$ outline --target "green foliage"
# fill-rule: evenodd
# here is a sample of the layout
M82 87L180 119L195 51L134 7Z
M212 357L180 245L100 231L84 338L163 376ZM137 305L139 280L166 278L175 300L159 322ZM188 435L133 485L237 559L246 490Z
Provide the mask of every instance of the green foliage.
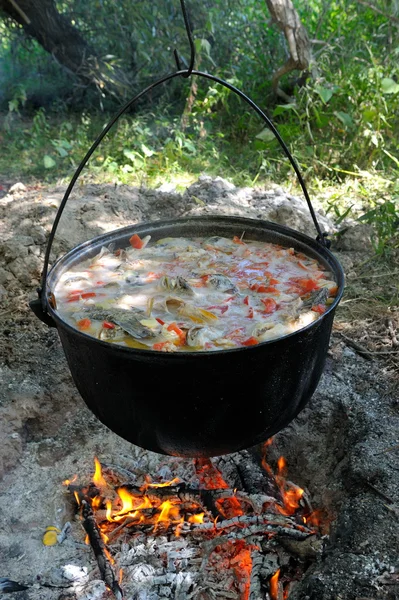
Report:
M310 0L295 4L314 44L315 64L304 86L295 88L292 73L280 83L292 98L289 103L276 102L269 91L272 74L287 60L281 34L270 22L265 1L206 0L188 6L196 39L197 68L215 73L242 89L271 116L297 160L310 188L319 191L330 185L348 189L348 195L332 194L324 206L339 224L351 215L375 226L375 252L384 253L397 244L397 206L399 166L399 30L388 17L395 15L395 3L375 0L385 16L365 6L343 0ZM261 184L270 179L295 186L292 170L271 133L242 101L222 87L202 79L195 82L176 80L162 89L162 97L147 99L136 114L123 117L92 158L87 173L90 177L154 185L178 177L188 182L200 173L221 174L239 184ZM18 27L6 30L0 21L0 104L5 114L0 172L52 179L69 176L109 118L107 110L114 107L87 90L74 87L75 83L36 42L27 40ZM132 95L161 75L174 69L173 48L187 61L188 47L178 1L149 3L142 0L131 3L106 0L70 0L57 5L109 65L122 67L132 79Z
M373 225L374 229L374 235L372 239L373 244L376 254L380 255L388 253L392 250L399 248L399 196L391 200L387 200L377 205L359 218L360 221Z

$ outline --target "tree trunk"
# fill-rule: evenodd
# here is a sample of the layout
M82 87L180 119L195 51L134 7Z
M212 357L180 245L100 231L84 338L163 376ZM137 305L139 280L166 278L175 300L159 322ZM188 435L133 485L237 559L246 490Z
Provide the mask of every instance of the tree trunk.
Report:
M294 70L307 71L309 67L311 56L311 44L306 30L300 20L299 16L294 7L291 0L265 0L273 21L284 34L288 45L289 57L287 61L273 76L272 84L273 92L287 101L292 100L279 87L279 82L282 76Z
M32 37L64 67L86 85L94 84L103 93L109 93L119 98L123 98L128 90L128 80L121 70L108 64L99 58L92 47L87 43L78 30L70 22L68 18L57 11L54 0L0 0L0 11L4 13L22 26L27 35Z

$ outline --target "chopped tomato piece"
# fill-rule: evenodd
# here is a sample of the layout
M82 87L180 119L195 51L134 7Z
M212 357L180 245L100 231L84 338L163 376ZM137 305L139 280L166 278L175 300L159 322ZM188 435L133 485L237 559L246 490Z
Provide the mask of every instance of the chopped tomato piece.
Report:
M159 324L163 326L164 324L165 326L165 323L162 319L158 318L156 318L156 320Z
M259 343L257 339L255 337L251 337L241 343L243 344L241 345L245 346L249 346L256 345Z
M249 318L251 318L252 319L254 315L254 312L252 307L249 307L248 319Z
M156 350L162 350L168 342L166 340L165 342L161 342L153 344L153 349Z
M264 304L265 308L263 312L265 312L267 314L272 314L277 308L277 304L274 299L268 298L266 299L261 299L261 302Z
M237 244L245 245L245 243L239 238L237 237L239 236L234 236L233 238L233 242Z
M140 249L143 247L144 243L141 239L137 234L134 234L129 240L130 245L134 248L139 249Z
M112 323L107 321L104 321L102 325L104 327L102 328L110 329L114 329L115 327L116 326Z
M98 281L97 280L96 285L103 285L106 283L103 281Z
M94 292L85 292L81 294L81 297L84 299L91 298L96 296L96 293Z
M87 318L86 318L79 320L77 323L79 330L86 330L90 328L91 324L91 320Z
M318 283L315 281L311 279L298 279L297 282L305 292L315 291L313 290L319 289Z
M269 283L271 285L275 285L280 283L280 281L274 278L270 278Z
M177 334L181 341L184 343L186 339L186 333L178 327L176 323L172 322L167 328L168 331L172 331Z
M244 299L244 304L249 305L249 296L246 296Z
M323 304L319 304L312 306L311 310L320 314L323 314L326 310L326 306Z

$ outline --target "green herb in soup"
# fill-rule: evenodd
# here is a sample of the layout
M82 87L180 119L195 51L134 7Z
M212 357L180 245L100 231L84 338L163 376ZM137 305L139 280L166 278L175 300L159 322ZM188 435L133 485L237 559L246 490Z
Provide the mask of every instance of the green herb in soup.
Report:
M57 310L62 319L77 329L89 335L108 342L133 347L165 352L192 351L211 351L256 345L261 342L282 337L307 326L322 315L333 301L338 289L329 272L313 258L280 245L256 241L245 242L240 238L229 239L216 236L205 239L195 238L166 238L149 245L150 236L142 239L135 233L130 239L130 248L115 250L104 247L96 257L85 261L63 274L54 290Z

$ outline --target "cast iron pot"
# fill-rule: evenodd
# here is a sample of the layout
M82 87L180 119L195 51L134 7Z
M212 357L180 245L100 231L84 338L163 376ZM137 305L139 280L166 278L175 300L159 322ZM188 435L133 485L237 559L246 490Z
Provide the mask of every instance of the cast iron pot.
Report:
M46 324L57 327L73 378L82 397L94 414L115 433L129 441L149 450L182 457L207 457L241 450L269 438L288 424L311 398L321 376L327 352L334 314L343 292L344 278L340 265L328 249L328 241L320 228L299 168L272 122L252 100L231 84L207 73L194 70L194 44L190 42L192 53L190 68L167 75L149 86L125 104L102 131L80 163L66 191L54 221L45 256L39 299L30 303L32 310ZM138 100L155 88L177 77L188 77L193 74L223 86L233 92L255 111L275 136L297 175L318 235L316 240L288 228L268 222L234 217L209 216L136 225L101 236L76 247L57 262L48 274L52 243L65 205L82 170L102 140L119 118ZM134 232L142 236L150 234L153 240L168 236L239 236L244 230L246 239L273 242L295 249L315 258L331 270L340 290L335 301L319 319L303 329L279 339L236 349L192 353L186 352L170 353L128 348L98 340L72 328L62 320L53 308L51 296L60 275L77 263L97 254L102 246L114 242L116 248L127 247L129 238ZM188 36L192 42L183 0L181 0Z
M241 450L269 438L288 424L310 399L319 381L325 361L335 309L341 297L344 283L343 272L338 262L328 249L309 237L283 226L264 221L235 217L206 216L136 225L103 235L76 247L57 262L48 274L46 294L48 315L57 327L73 378L82 397L92 412L115 433L136 445L156 452L183 457L207 457ZM69 326L52 307L48 299L62 273L83 260L95 256L103 246L113 242L116 248L127 247L129 238L134 232L142 236L150 234L154 240L169 236L194 236L207 237L218 235L231 238L244 232L245 239L271 242L294 248L318 260L333 273L340 290L334 302L320 318L303 329L279 339L265 342L256 346L208 352L190 352L168 353L124 347L98 340Z

